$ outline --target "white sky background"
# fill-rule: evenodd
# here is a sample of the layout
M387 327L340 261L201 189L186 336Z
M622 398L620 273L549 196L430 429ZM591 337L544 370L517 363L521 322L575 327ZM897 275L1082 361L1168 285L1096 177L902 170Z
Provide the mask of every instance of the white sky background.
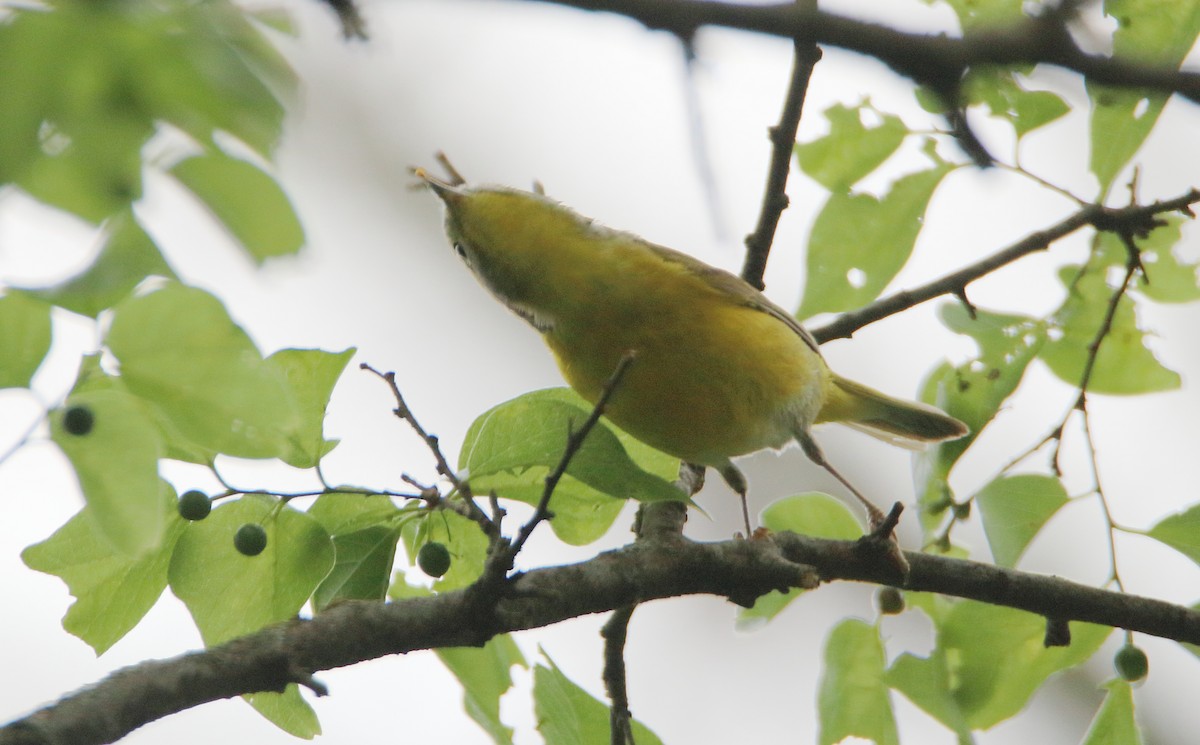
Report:
M360 349L333 400L326 431L344 441L327 463L330 480L396 488L402 471L433 481L433 464L414 436L391 417L388 391L377 379L352 369L359 360L394 371L413 410L453 455L473 417L502 400L562 381L536 334L487 296L445 244L437 200L410 187L407 165L433 166L432 152L445 150L468 180L526 186L538 178L550 195L611 226L635 232L736 272L759 207L769 154L766 128L777 120L790 66L789 42L727 31L702 31L695 77L727 236L716 237L693 160L679 44L630 21L538 4L446 1L367 3L370 43L341 43L329 11L314 3L291 3L303 33L283 43L305 86L280 156L280 175L306 224L310 243L303 256L256 271L168 179L152 177L141 213L186 281L215 290L265 351L294 345ZM871 588L835 584L812 594L762 630L734 632L732 605L708 597L658 602L637 609L627 647L634 713L669 743L815 741L815 695L824 634L846 613L872 619ZM10 603L0 640L0 721L6 721L120 666L195 649L201 644L182 605L170 598L102 659L58 626L71 598L57 579L26 570L17 553L61 525L82 503L49 445L42 444L0 466L0 585ZM1118 521L1143 528L1194 500L1200 467L1194 451L1200 350L1194 305L1146 312L1163 362L1184 375L1184 391L1126 400L1092 397L1104 477ZM314 703L330 743L488 742L461 710L458 686L428 652L320 674L333 694ZM963 170L948 177L931 208L915 257L892 288L924 282L1061 219L1073 206L1005 173ZM913 395L923 375L946 356L961 360L973 345L939 328L931 303L824 348L838 371L896 394ZM11 282L52 281L87 262L88 235L56 224L11 195L0 200L0 276ZM918 128L937 124L914 105L909 85L872 61L828 49L813 80L800 137L808 140L825 129L819 112L835 99L853 104L864 96ZM1072 392L1035 365L1023 393L980 442L955 484L963 496L984 483L1009 456L1042 435L1070 404ZM1104 654L1099 661L1050 685L1023 716L979 736L979 743L1077 742L1100 700L1093 686L1111 674ZM1200 665L1174 644L1138 637L1151 656L1152 675L1136 696L1152 743L1184 743L1200 726L1192 694ZM1108 571L1097 503L1087 500L1066 508L1032 546L1021 567L1101 583ZM1142 151L1141 198L1176 197L1199 181L1198 108L1173 100L1158 133ZM149 726L125 740L130 743L295 742L238 701L215 703ZM868 494L912 500L908 455L836 426L818 434L833 461ZM981 307L1044 313L1062 297L1049 266L1083 255L1078 237L971 289ZM824 193L796 173L767 275L768 295L794 308L803 280L802 244ZM1131 591L1191 604L1199 573L1193 563L1151 542L1122 536L1119 546L1122 573ZM601 695L599 618L586 618L516 637L532 661L542 645L573 680ZM1090 196L1084 114L1026 139L1022 160L1047 178ZM747 459L753 506L808 489L841 490L796 451ZM54 358L35 380L41 395L54 401L68 389L78 354L96 343L91 329L58 323ZM724 540L741 526L736 500L715 478L699 500L712 517L692 516L690 536ZM929 629L918 612L885 621L892 654L929 649ZM953 736L895 695L904 743L953 743ZM541 530L524 557L533 565L585 559L598 548L566 549ZM228 473L239 485L291 488L297 477L252 464L230 464ZM0 450L34 409L9 391L0 395ZM951 14L913 3L897 10L906 28L953 29ZM526 699L515 695L505 710L522 743L538 742ZM1083 86L1071 76L1050 71L1035 80L1079 102ZM998 156L1011 160L1010 132L980 121L980 132ZM167 472L179 489L214 486L195 468ZM988 555L978 526L956 532L956 538ZM624 516L603 544L616 547L629 539ZM1197 256L1197 228L1188 226L1186 251ZM903 538L916 546L914 525Z

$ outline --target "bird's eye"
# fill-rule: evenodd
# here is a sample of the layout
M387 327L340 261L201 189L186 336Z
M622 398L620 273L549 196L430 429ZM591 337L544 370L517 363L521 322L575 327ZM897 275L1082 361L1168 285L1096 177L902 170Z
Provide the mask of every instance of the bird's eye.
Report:
M465 259L466 257L466 252L465 248L462 243L458 242L454 242L453 248L457 254L461 257Z

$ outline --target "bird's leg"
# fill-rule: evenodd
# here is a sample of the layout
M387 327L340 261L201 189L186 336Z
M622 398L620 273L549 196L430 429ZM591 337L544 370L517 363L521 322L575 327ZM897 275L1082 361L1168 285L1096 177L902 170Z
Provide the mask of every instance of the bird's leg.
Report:
M747 497L748 486L744 476L732 462L727 462L719 467L719 473L731 489L739 495L746 529L746 539L753 537L748 508Z
M887 516L857 489L829 463L820 447L809 432L798 432L796 438L809 459L829 472L855 496L867 511L872 531L883 524Z

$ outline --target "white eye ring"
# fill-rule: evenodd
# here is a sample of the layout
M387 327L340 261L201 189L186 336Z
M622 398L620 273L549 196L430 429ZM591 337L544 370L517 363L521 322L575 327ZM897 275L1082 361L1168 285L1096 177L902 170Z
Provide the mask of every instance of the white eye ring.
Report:
M466 251L462 243L458 242L453 242L453 248L457 254L461 257L465 259L466 257Z

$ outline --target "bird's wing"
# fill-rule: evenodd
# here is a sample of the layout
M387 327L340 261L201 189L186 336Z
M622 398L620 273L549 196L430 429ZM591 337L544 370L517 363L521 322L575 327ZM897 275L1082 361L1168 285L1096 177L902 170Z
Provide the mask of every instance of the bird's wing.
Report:
M722 269L707 264L687 254L662 246L646 242L647 246L665 261L679 264L718 293L727 297L733 302L766 313L783 323L796 334L819 356L820 352L817 342L807 330L789 313L769 299L761 292L739 277Z

